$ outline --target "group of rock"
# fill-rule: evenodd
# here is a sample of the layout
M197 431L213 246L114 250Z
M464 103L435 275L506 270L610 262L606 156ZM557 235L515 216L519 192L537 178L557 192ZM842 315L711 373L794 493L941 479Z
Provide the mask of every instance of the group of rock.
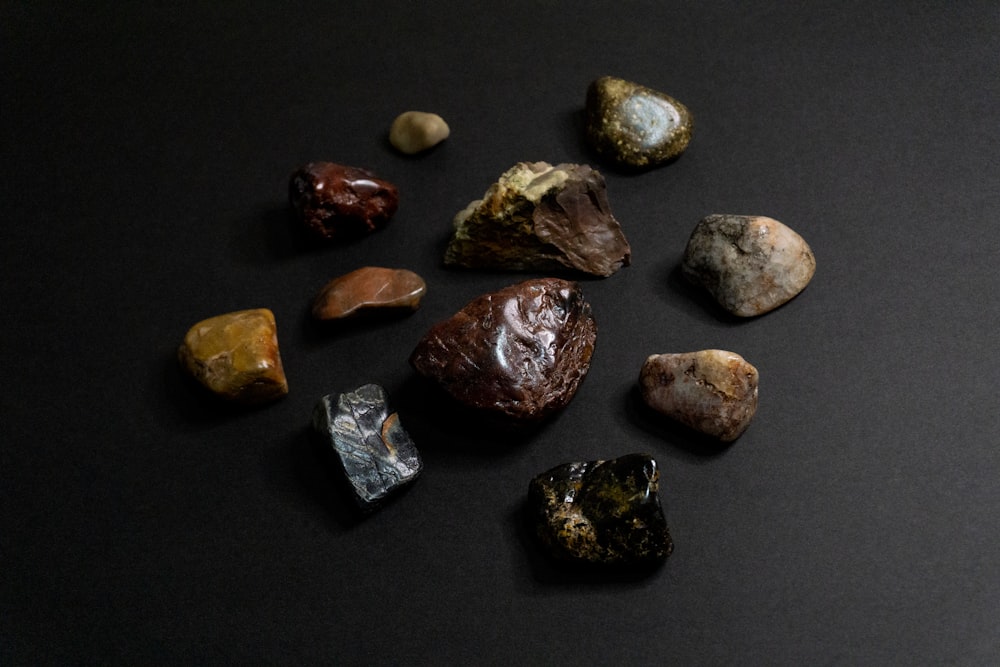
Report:
M578 283L547 276L524 281L478 297L425 333L408 359L412 367L463 405L511 424L539 423L568 405L588 372L597 334L594 317ZM581 273L604 278L630 264L630 244L609 205L603 176L587 165L522 162L505 171L484 195L456 214L443 264L470 269ZM529 507L539 541L555 559L571 562L608 565L656 564L670 555L672 544L658 496L658 465L648 454L631 454L609 461L569 462L538 475L529 483ZM804 289L815 271L815 259L807 243L788 226L764 216L709 215L695 225L682 259L681 273L736 317L756 317L786 303ZM652 409L721 443L733 442L748 428L758 405L758 371L738 354L720 349L649 355L637 377L643 401ZM380 385L368 384L351 391L322 397L314 410L312 425L332 448L360 508L370 510L416 479L422 468L420 456ZM191 326L178 352L183 367L213 393L239 403L262 404L288 394L272 311L263 308L218 315ZM586 93L586 139L601 159L623 168L645 169L666 163L683 153L692 135L692 116L682 103L662 93L618 78L604 77L593 82ZM326 242L367 235L388 223L399 205L397 187L364 169L318 161L296 170L290 179L289 196L295 218L306 232ZM314 299L312 313L318 320L342 320L389 312L409 313L417 309L427 287L419 275L404 269L364 267L329 281ZM388 136L393 146L408 155L428 150L449 136L449 127L437 114L409 111L395 119Z

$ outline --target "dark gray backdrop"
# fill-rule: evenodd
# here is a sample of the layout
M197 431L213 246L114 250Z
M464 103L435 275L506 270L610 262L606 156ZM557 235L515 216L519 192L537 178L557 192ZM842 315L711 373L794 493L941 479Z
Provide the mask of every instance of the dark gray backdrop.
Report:
M3 242L0 431L0 663L613 664L987 664L999 661L1000 419L997 408L998 220L1000 9L996 3L813 2L786 11L733 2L419 3L214 3L60 8L48 3L5 3L0 13ZM605 169L611 205L633 246L634 264L611 278L582 283L600 328L591 374L561 417L527 437L498 434L455 414L408 368L406 357L425 330L478 295L530 276L448 271L439 264L453 215L518 160L598 163L581 141L581 112L587 83L604 73L631 79L674 95L693 110L697 126L689 150L675 164L634 176ZM529 478L555 464L637 452L654 454L662 468L662 494L677 550L662 569L640 579L567 576L540 559L518 519ZM789 305L758 319L734 323L682 285L673 273L693 224L709 213L763 214L782 220L807 238L819 261L813 284ZM363 522L352 518L308 436L309 412L319 396L372 381L386 386L425 459L426 473L406 496ZM632 391L647 354L710 348L737 350L761 370L760 408L750 430L729 449L711 452L646 417ZM276 405L241 413L205 403L181 380L173 355L188 326L205 317L251 306L273 309L292 393ZM322 159L371 168L400 187L401 208L387 229L357 243L313 251L290 233L285 202L286 177L301 163ZM403 320L326 332L308 322L308 300L326 280L363 265L406 267L421 272L430 287L421 311ZM396 155L385 140L390 121L407 108L436 111L452 125L447 143L419 159Z

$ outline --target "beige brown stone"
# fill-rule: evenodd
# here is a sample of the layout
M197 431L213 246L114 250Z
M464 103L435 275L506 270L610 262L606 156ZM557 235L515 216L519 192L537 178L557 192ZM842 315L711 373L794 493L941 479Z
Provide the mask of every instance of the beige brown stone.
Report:
M197 322L188 332L178 352L179 360L188 373L214 394L231 401L246 404L260 404L284 397L288 392L288 385L280 359L275 318L270 310L262 308L228 313Z
M417 111L408 111L401 114L395 119L390 128L389 137L390 142L396 149L405 154L411 155L430 149L445 140L450 134L450 128L441 116L433 113Z
M650 408L702 433L723 442L733 442L747 429L756 412L758 401L758 370L738 354L723 350L712 349L694 352L650 355L642 367L639 381L643 399Z
M425 281L417 274L408 270L377 267L364 267L329 281L320 291L313 302L312 313L315 318L322 320L340 320L380 312L408 313L417 310L426 289Z

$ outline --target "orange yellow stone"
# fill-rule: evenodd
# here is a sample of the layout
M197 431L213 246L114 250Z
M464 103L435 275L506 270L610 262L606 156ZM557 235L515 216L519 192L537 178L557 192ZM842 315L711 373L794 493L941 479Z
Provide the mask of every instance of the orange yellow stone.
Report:
M197 323L188 331L178 352L179 360L188 373L213 393L231 401L244 404L261 404L280 398L288 394L288 385L280 358L275 317L270 309L260 308L229 313L210 318Z

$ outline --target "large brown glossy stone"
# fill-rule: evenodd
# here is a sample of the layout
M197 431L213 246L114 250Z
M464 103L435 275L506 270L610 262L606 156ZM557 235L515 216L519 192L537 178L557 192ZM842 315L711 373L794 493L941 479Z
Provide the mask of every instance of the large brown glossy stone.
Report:
M288 394L288 384L284 374L278 347L276 323L272 311L263 308L229 313L203 320L191 327L178 351L179 360L188 373L213 393L225 399L244 404L259 404L280 398Z
M329 281L317 295L313 303L312 313L315 318L322 320L334 320L351 318L374 313L410 313L417 309L426 290L425 281L417 274L408 270L377 267L364 267Z
M574 270L601 277L608 277L630 263L631 249L618 222L611 213L603 175L586 165L568 164L551 165L545 162L522 162L509 169L491 186L482 199L473 201L453 219L453 233L445 254L445 265L484 269L556 271Z
M397 211L399 195L396 186L367 170L328 162L313 162L292 173L289 188L290 204L303 227L315 238L326 241L336 241L354 238L368 234L384 226Z
M596 325L580 288L576 283L551 278L526 281L474 299L451 318L432 327L417 345L410 358L411 365L421 374L437 382L460 403L517 421L541 420L561 409L571 400L588 371L596 337Z

